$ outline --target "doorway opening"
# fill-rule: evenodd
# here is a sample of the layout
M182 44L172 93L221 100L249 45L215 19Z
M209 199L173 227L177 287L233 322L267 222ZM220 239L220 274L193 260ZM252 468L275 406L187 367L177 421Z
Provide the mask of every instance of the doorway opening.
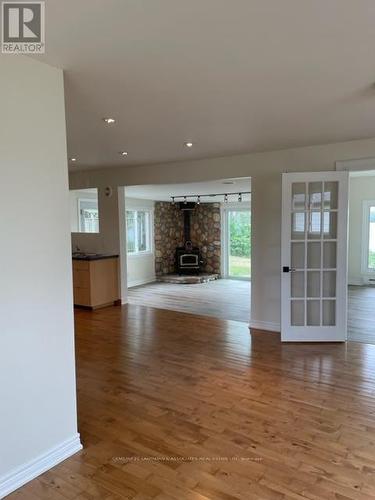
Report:
M223 212L223 227L224 275L229 279L234 279L251 280L251 209L249 204L236 206L238 205L224 207Z
M349 229L348 262L348 340L375 344L375 213L375 170L367 170L365 171L351 171L349 177Z
M124 220L123 243L126 248L125 257L127 266L123 266L122 282L127 282L128 304L142 305L249 323L251 297L250 290L251 268L251 178L238 178L202 182L160 185L131 186L124 188Z

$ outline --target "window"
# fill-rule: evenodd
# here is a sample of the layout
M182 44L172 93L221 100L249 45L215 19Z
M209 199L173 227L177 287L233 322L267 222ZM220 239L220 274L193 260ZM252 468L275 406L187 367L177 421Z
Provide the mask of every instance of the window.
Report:
M93 200L78 199L79 213L79 232L90 233L99 233L99 219L98 206L97 201Z
M321 211L308 212L309 221L308 232L309 236L313 235L318 236L321 234ZM293 233L300 233L303 237L305 230L305 212L295 212L293 219ZM325 235L329 235L331 226L330 213L328 210L323 213L323 231Z
M375 271L375 205L370 207L369 214L369 230L368 253L368 268L372 270L373 271Z
M88 189L70 190L70 210L71 232L74 233L99 233L100 225L99 220L100 216L99 212L98 195L98 189L94 188Z
M363 254L362 271L366 273L371 272L375 272L375 201L363 201Z
M151 212L147 210L127 210L126 213L127 235L127 253L133 255L143 253L151 252Z

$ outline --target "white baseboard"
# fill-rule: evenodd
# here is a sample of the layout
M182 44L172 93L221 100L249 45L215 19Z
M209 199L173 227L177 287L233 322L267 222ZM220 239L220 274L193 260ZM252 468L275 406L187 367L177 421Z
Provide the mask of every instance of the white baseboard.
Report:
M154 282L156 281L156 277L155 276L142 280L136 280L128 283L128 288L132 288L133 287L142 285Z
M364 282L362 278L349 278L348 283L350 285L359 286L363 286L364 284Z
M261 321L253 320L251 320L249 327L250 328L262 330L272 332L280 333L281 329L281 325L277 323Z
M82 449L82 445L80 441L80 437L78 433L76 435L53 448L37 458L15 469L6 475L1 477L0 478L0 498L3 498L24 485L28 482L60 463Z

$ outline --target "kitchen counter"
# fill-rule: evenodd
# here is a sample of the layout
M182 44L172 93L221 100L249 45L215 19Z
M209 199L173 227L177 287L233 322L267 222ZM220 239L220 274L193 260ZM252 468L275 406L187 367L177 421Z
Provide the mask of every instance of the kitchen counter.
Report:
M78 252L72 256L73 272L74 298L74 305L88 307L93 309L110 305L117 304L120 302L119 269L119 260L117 254L87 254Z
M88 261L102 260L105 259L117 258L120 256L117 254L104 254L84 253L74 254L73 252L72 257L73 260Z

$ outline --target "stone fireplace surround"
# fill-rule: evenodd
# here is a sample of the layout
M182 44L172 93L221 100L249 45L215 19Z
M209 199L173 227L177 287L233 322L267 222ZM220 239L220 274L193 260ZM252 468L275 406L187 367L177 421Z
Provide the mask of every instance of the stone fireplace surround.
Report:
M175 272L175 253L176 247L184 245L184 215L182 210L178 206L168 202L155 202L154 217L155 255L155 272L158 277ZM191 213L191 240L194 246L200 247L202 257L204 264L202 268L202 272L207 273L221 274L221 212L219 203L200 203Z

